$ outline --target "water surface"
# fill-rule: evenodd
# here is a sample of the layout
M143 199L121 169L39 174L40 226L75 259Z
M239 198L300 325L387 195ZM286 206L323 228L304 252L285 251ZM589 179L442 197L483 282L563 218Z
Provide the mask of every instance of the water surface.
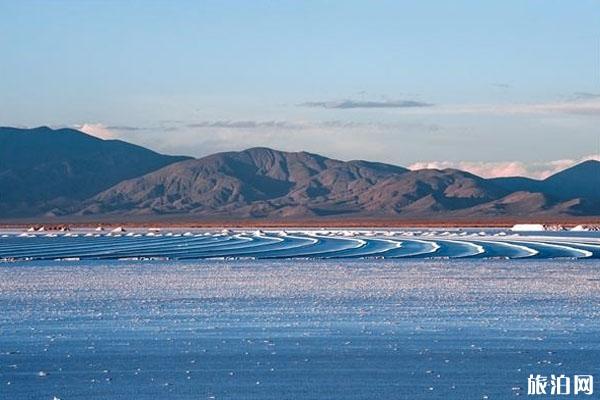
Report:
M179 399L429 399L506 398L526 394L526 377L531 373L600 374L600 321L599 316L600 272L597 260L464 260L196 261L192 262L58 261L9 263L0 266L0 394L6 399L154 399L158 398Z

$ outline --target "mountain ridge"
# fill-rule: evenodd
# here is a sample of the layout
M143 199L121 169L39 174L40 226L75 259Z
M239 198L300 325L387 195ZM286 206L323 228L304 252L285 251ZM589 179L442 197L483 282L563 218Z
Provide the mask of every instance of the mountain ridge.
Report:
M395 165L361 160L343 161L308 152L287 152L261 147L218 153L199 158L167 156L122 141L105 141L74 130L53 130L42 126L37 132L53 136L54 143L43 151L30 140L35 136L20 135L24 143L0 148L0 218L20 218L24 207L33 212L24 216L45 216L51 218L141 219L170 218L197 220L210 219L250 219L389 218L409 220L428 219L489 219L543 217L600 217L600 161L588 161L569 168L543 180L515 177L486 179L458 169L433 169L411 170ZM57 186L42 183L31 193L24 190L41 172L43 180ZM6 130L15 128L0 128L0 146L6 142ZM10 183L16 184L19 190L8 193ZM111 179L100 179L94 171L100 171ZM72 156L73 148L82 153L80 158ZM95 183L81 188L76 185L81 182Z
M126 179L136 177L161 168L170 163L188 158L179 156L166 156L133 144L118 140L104 140L73 129L52 129L44 126L39 128L27 129L0 127L0 216L23 216L46 213L57 207L66 207L92 196Z

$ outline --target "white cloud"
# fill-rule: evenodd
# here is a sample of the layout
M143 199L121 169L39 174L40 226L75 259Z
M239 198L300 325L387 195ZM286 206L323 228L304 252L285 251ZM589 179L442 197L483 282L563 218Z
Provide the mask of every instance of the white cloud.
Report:
M272 120L266 121L244 120L218 120L214 121L200 121L187 124L187 128L212 128L235 129L260 129L267 128L287 130L288 129L301 129L305 127L304 124L285 121L280 121Z
M566 115L600 116L600 99L593 97L581 97L573 101L533 103L491 104L468 104L446 105L433 105L414 107L395 107L394 112L406 115L558 115ZM335 108L333 107L323 107L326 108Z
M476 162L464 161L460 162L444 161L419 162L411 164L409 168L413 170L427 168L439 169L452 168L463 170L485 178L516 176L524 176L539 179L543 179L556 173L586 160L600 160L600 154L583 157L579 159L566 159L541 162L535 162L529 163L518 161L492 162Z
M76 125L77 129L87 134L103 139L114 139L118 137L118 135L115 131L110 129L102 123L85 123L80 125Z
M364 159L384 162L399 163L411 154L418 143L406 139L423 133L436 132L440 127L434 123L411 122L387 122L324 120L317 121L297 120L222 120L175 124L176 131L168 135L168 140L157 140L155 135L150 143L151 135L140 139L142 145L147 144L152 148L168 153L186 154L199 157L217 152L247 149L251 147L264 146L287 151L309 151L329 157L347 160L352 159ZM390 148L403 150L403 155L398 151L390 152Z
M301 103L300 106L311 107L315 107L329 109L353 109L360 108L364 109L375 108L408 108L429 107L434 104L413 100L385 100L381 101L373 100L359 100L345 99L347 100L333 101L316 101Z
M600 115L600 102L596 100L592 101L571 101L551 103L539 103L519 104L497 105L463 106L454 108L448 107L451 112L469 114L471 113L476 114L564 114L587 115L591 116L596 115Z

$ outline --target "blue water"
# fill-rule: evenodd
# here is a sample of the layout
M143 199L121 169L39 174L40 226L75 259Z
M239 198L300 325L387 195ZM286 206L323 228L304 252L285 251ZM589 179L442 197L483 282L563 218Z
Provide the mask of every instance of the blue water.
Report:
M535 232L520 234L508 231L490 230L481 232L470 230L436 231L432 230L416 231L327 231L317 230L285 232L281 231L254 232L240 231L213 232L197 230L186 232L150 232L138 229L130 232L108 233L81 229L73 233L17 232L0 234L0 261L76 259L85 260L154 259L189 260L223 258L233 259L248 258L271 259L308 258L314 259L383 258L521 258L600 258L600 237L598 232Z
M0 264L0 399L184 399L393 399L504 399L526 394L528 374L600 374L600 263L596 260L492 260L465 258L448 260L407 259L383 260L92 261L32 261Z

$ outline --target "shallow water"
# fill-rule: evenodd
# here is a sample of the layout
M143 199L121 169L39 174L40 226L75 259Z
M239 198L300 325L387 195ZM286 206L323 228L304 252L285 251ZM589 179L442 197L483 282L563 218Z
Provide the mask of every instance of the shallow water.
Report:
M0 397L10 399L149 399L430 399L508 398L526 394L528 374L600 374L600 263L596 260L370 260L142 261L37 261L0 264Z
M319 259L378 258L536 258L544 259L559 258L600 258L600 232L540 232L518 233L496 229L481 231L470 229L456 229L449 231L424 230L386 231L344 231L340 230L276 231L233 231L215 232L198 230L186 231L149 232L142 229L118 233L93 231L82 229L76 232L0 232L0 261L41 260L86 260L159 259L182 260L209 259L280 259L303 258Z

